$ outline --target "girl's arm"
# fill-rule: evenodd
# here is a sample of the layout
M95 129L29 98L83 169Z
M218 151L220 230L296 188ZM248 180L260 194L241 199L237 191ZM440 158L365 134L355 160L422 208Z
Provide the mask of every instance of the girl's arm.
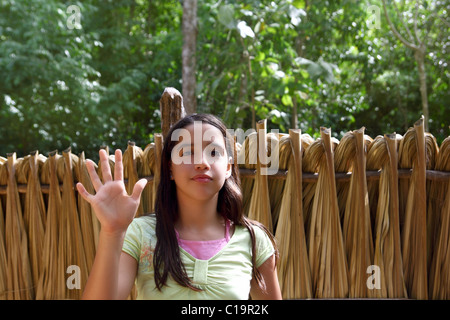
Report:
M260 288L255 279L251 279L251 287L250 294L253 300L281 300L282 298L281 291L279 285L276 267L275 262L275 256L273 255L267 259L258 269L264 279L266 286L266 293Z
M98 245L96 255L83 295L82 299L125 299L129 294L133 285L137 270L137 261L126 253L122 253L123 242L128 226L133 220L140 202L140 196L147 183L146 179L141 179L135 184L132 194L128 196L123 179L123 173L122 152L118 149L115 153L115 163L114 180L111 174L108 158L105 150L99 150L103 181L101 181L95 170L94 164L91 160L86 161L86 166L96 193L95 195L89 194L81 183L77 183L77 190L83 198L90 203L101 225Z
M126 299L129 295L133 286L137 271L137 261L132 257L126 253L121 251L125 233L116 235L100 231L99 241L95 258L90 274L83 293L82 299L108 300L113 299Z

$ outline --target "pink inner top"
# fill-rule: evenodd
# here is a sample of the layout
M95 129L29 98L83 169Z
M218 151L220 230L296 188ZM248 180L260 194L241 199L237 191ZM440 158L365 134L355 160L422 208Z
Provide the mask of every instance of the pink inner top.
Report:
M229 242L230 238L229 233L230 225L230 221L226 219L225 237L221 239L204 241L188 240L180 239L177 231L175 229L179 245L187 252L195 258L202 260L208 260L216 254Z

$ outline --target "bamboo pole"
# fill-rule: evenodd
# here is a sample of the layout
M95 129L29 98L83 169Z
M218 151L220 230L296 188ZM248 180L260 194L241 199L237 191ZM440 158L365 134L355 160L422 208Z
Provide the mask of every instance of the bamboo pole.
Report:
M429 181L443 182L450 181L450 172L427 169L426 172L426 180ZM250 169L246 168L240 164L238 172L240 177L243 179L247 179L249 183L253 183L256 175L256 169ZM303 172L303 183L315 183L318 179L318 173ZM366 170L366 177L367 181L378 181L380 178L381 172L378 170ZM268 176L269 182L272 180L285 180L287 176L287 170L280 170L277 172ZM398 178L402 181L409 180L412 174L412 169L398 169ZM351 172L343 173L345 172L335 172L335 180L338 181L349 182L351 178ZM44 195L49 195L49 184L41 179L41 190ZM17 184L18 192L21 193L27 193L27 184ZM4 185L0 185L0 195L6 195L6 184ZM150 182L154 179L153 174L149 175L141 176ZM62 191L62 184L59 185L60 191ZM127 183L128 179L124 179L124 182ZM238 155L239 153L241 148L238 148Z

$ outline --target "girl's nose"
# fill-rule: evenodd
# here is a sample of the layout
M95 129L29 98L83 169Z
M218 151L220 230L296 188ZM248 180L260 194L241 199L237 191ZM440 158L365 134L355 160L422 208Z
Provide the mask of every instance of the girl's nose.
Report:
M197 170L201 170L210 169L210 165L208 159L208 157L204 154L202 152L201 159L197 159L202 161L198 163L195 163L195 167Z

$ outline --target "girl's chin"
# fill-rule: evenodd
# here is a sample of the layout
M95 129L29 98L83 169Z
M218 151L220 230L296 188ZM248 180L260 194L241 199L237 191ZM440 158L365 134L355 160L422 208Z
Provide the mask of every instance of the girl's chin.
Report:
M191 189L184 193L187 197L188 199L193 200L206 202L212 200L217 199L217 192L212 192L211 187L207 190L201 190L201 188L191 188Z

